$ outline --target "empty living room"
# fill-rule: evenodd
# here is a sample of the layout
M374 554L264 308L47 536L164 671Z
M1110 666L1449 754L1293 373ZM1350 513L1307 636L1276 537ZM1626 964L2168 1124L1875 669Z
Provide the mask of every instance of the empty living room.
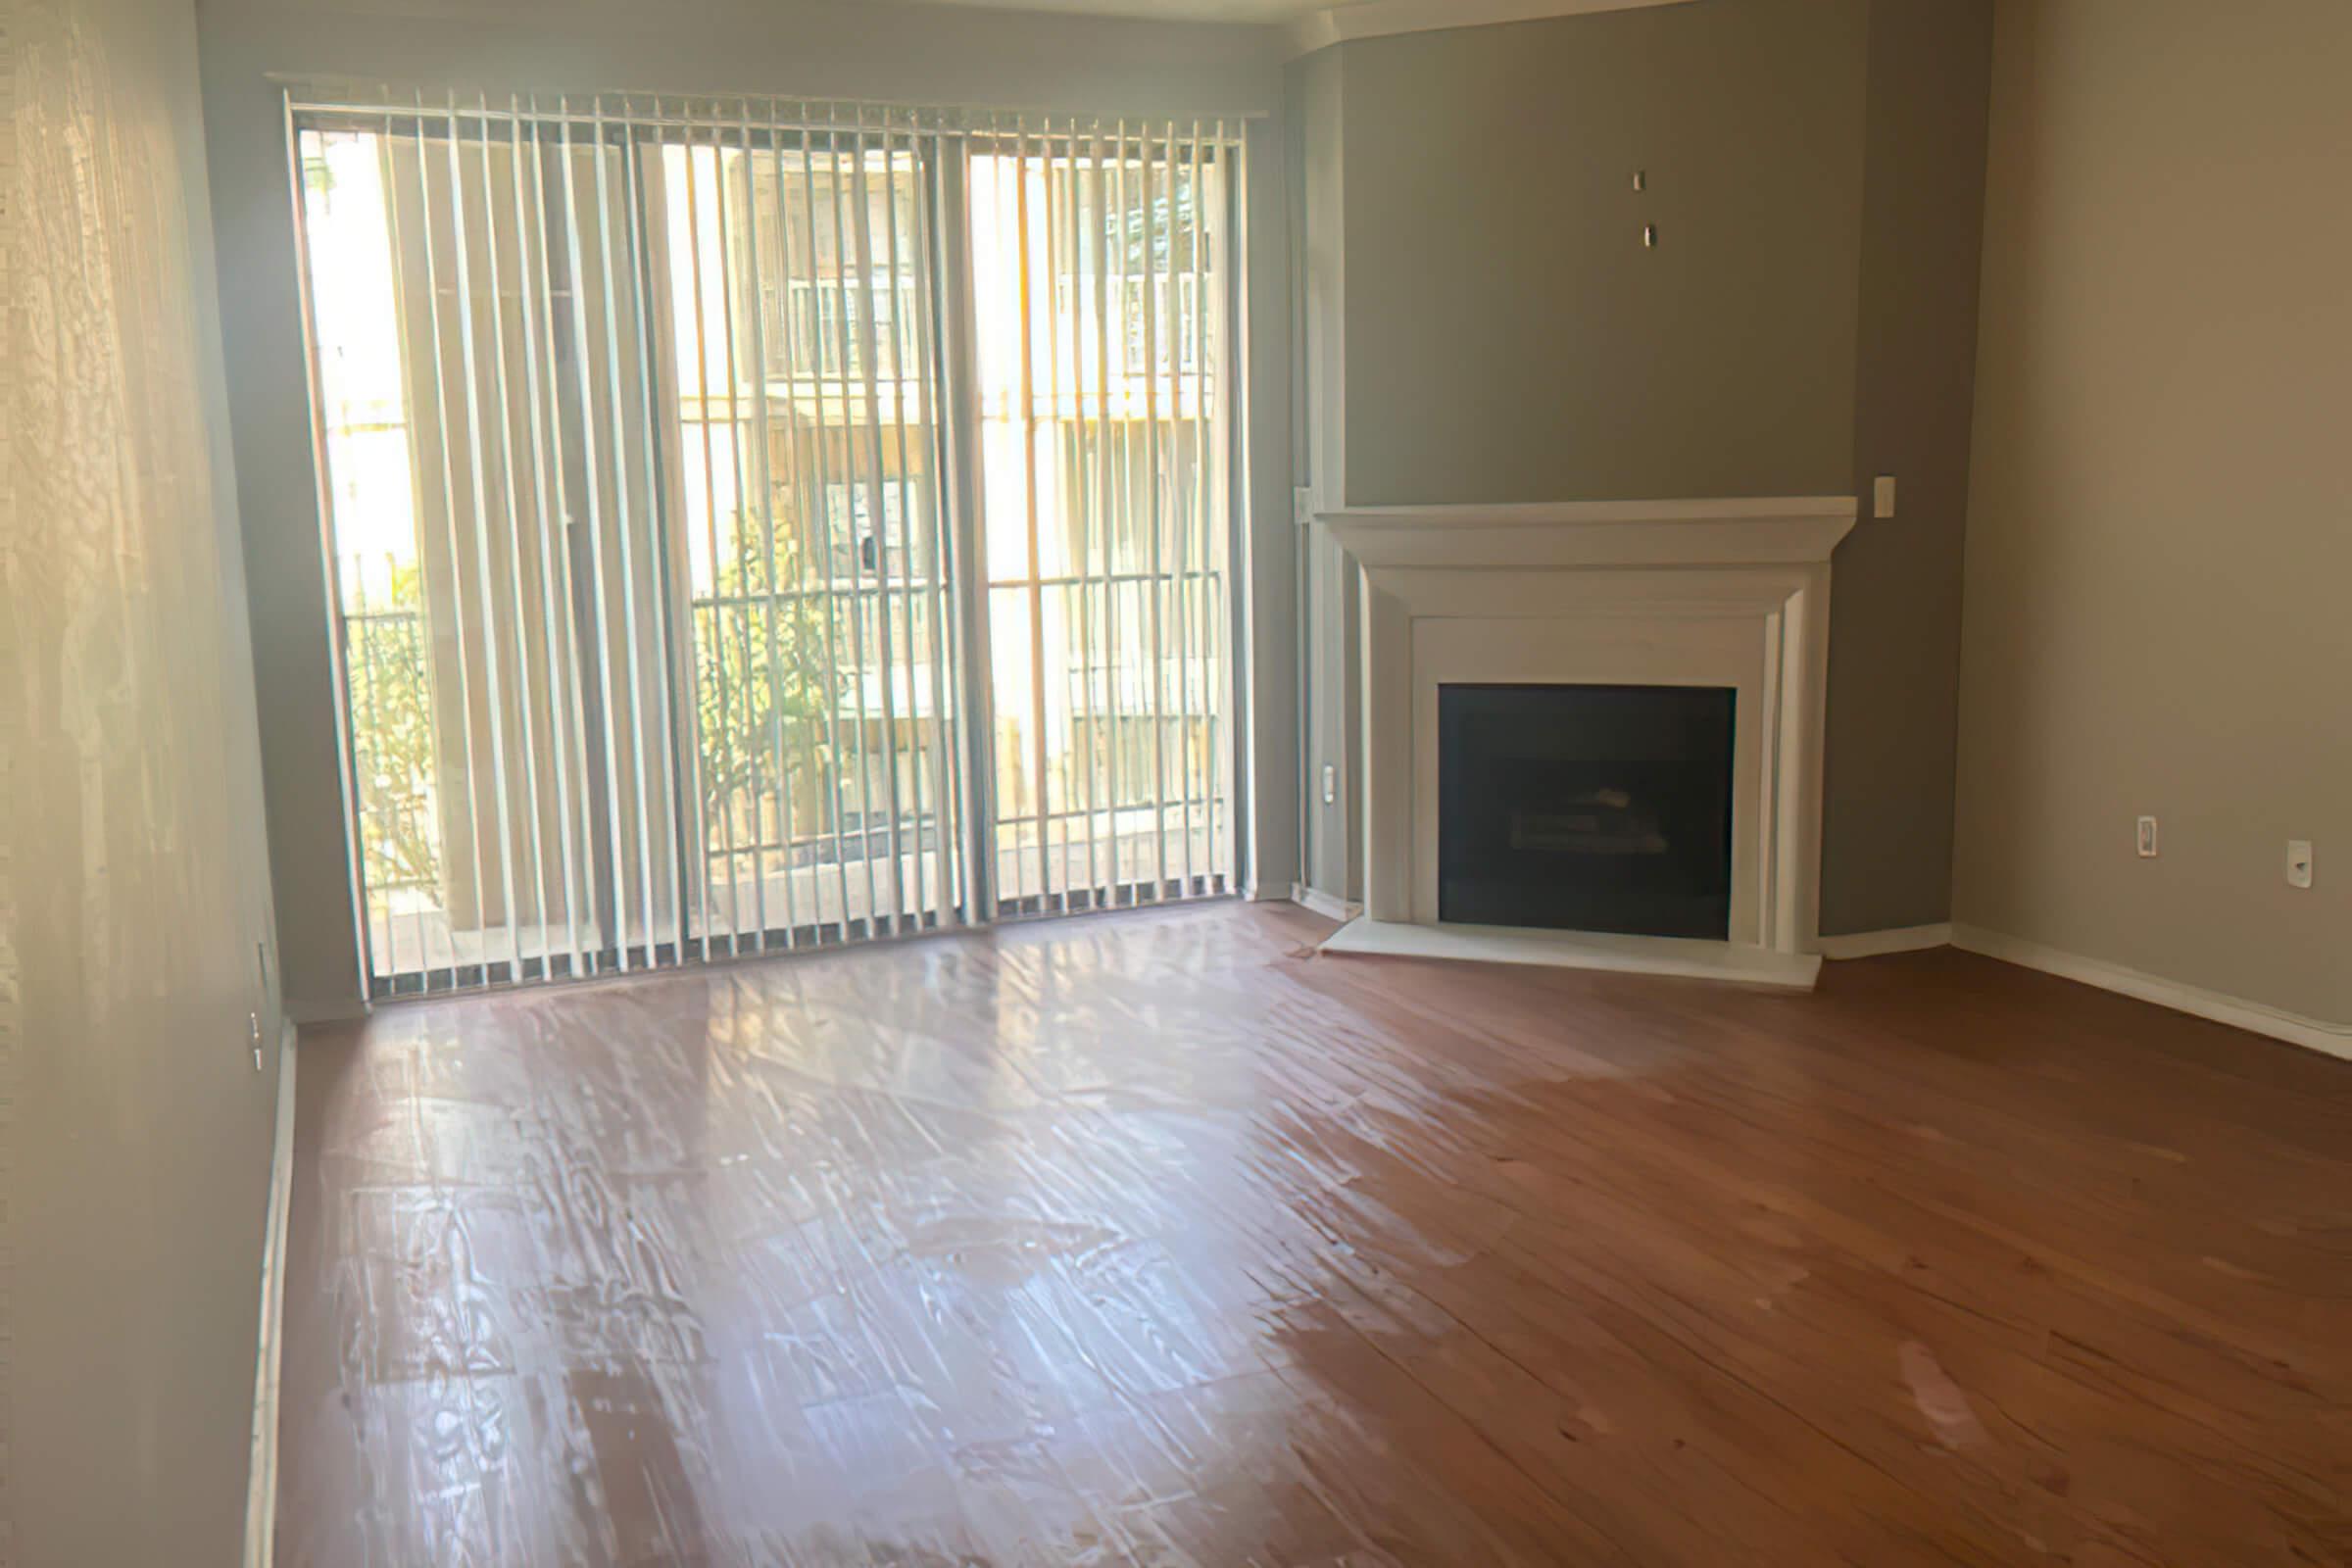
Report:
M2279 0L0 0L0 1568L1721 1568L1721 1564L2352 1568L2352 3Z

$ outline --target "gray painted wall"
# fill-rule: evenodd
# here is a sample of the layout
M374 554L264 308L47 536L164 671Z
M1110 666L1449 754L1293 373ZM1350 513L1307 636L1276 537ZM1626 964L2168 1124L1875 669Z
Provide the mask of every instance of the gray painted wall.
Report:
M9 337L0 358L0 492L11 504L0 537L0 1042L16 1055L9 1179L6 1489L15 1529L0 1554L28 1565L232 1564L241 1550L280 1030L273 991L259 970L271 932L254 703L193 55L195 27L188 0L49 0L14 9L7 20L14 76ZM257 1071L249 1013L267 1045Z
M1966 524L1993 0L1875 0L1870 30L1851 489L1867 501L1875 474L1898 478L1897 518L1860 523L1835 555L1824 788L1822 928L1828 934L1907 928L1950 919L1963 551Z
M1866 492L1875 471L1904 479L1904 518L1860 526L1837 557L1822 909L1827 933L1936 922L1947 918L1961 525L1967 459L1989 0L1697 0L1693 4L1350 42L1292 70L1305 148L1307 254L1321 257L1317 216L1341 229L1345 288L1306 294L1308 420L1345 438L1314 443L1319 502L1354 505ZM1361 886L1350 791L1327 807L1311 791L1325 763L1345 765L1355 726L1335 730L1354 663L1346 594L1320 597L1310 623L1309 859L1320 890L1353 896Z
M318 544L279 89L272 75L544 91L612 89L769 93L1131 114L1265 114L1253 130L1251 329L1261 387L1281 387L1289 355L1289 274L1280 74L1274 29L903 7L880 0L685 0L656 8L606 0L507 0L491 7L413 0L370 3L214 0L201 10L201 60L231 376L277 902L286 925L285 983L292 1004L320 1010L348 1006L361 995L326 645L327 594ZM1288 398L1261 395L1250 405L1257 551L1249 612L1256 647L1260 790L1252 823L1259 875L1274 892L1287 892L1296 867L1296 739Z
M1338 507L1345 497L1347 401L1325 391L1345 385L1346 285L1343 51L1328 48L1292 65L1287 74L1290 114L1298 149L1292 168L1298 184L1299 301L1296 374L1300 455L1296 481L1307 494L1310 513ZM1361 763L1355 579L1346 553L1311 525L1298 533L1298 571L1301 578L1299 659L1304 673L1301 840L1307 885L1346 898L1358 897L1362 883L1362 836L1352 828L1355 783Z
M2068 5L2003 3L1997 28L1984 313L1968 533L1956 907L1962 921L2334 1024L2352 1024L2352 473L2342 460L2352 387L2352 213L2344 178L2352 163L2352 9L2337 0L2274 0L2219 8L2196 0L2072 0ZM2316 886L2295 891L2282 875L2288 838L2316 843ZM2160 858L2135 857L2132 820L2143 811L2161 819Z
M1868 0L1700 0L1696 4L1376 39L1344 46L1347 499L1350 505L1844 492L1850 477ZM1642 248L1643 223L1659 225L1659 247ZM1631 190L1634 171L1647 171L1647 192Z

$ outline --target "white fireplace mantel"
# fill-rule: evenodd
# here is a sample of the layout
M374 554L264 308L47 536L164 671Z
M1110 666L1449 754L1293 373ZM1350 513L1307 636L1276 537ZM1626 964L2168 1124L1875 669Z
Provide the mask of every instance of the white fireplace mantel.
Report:
M1830 555L1859 514L1852 497L1755 498L1344 509L1317 517L1359 566L1363 595L1365 913L1326 944L1334 952L1398 953L1735 978L1752 983L1809 987L1815 978L1822 715L1825 697ZM1448 925L1437 917L1437 690L1451 682L1712 685L1736 690L1732 923L1728 943Z

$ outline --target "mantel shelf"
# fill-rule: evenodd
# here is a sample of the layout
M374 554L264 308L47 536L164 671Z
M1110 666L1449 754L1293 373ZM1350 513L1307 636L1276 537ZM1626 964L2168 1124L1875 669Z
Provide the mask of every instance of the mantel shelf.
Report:
M1316 520L1365 567L1537 568L1706 567L1825 563L1860 515L1856 497L1820 496L1444 505L1341 509L1317 514Z

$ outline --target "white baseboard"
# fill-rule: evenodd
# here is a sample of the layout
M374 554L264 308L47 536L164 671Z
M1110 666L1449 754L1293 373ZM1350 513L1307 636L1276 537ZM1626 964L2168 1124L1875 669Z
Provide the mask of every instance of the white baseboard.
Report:
M1356 918L1361 912L1361 904L1351 901L1348 901L1295 882L1291 890L1290 901L1322 916L1343 923Z
M1819 950L1824 957L1835 960L1845 960L1951 946L1954 928L1948 922L1905 928L1891 928L1819 938Z
M262 1300L258 1327L256 1380L244 1548L244 1568L269 1568L272 1561L277 1474L280 1372L285 1276L285 1251L292 1180L297 1032L290 1018L282 1027L277 1096L266 1224Z
M2177 982L2124 966L1967 924L1952 926L1951 944L1965 951L2034 969L2346 1059L2352 1059L2352 1025L2334 1024L2243 999Z
M357 998L325 1002L309 1002L287 998L282 1004L283 1015L288 1025L305 1026L358 1020L369 1015L369 1004L365 1001Z

